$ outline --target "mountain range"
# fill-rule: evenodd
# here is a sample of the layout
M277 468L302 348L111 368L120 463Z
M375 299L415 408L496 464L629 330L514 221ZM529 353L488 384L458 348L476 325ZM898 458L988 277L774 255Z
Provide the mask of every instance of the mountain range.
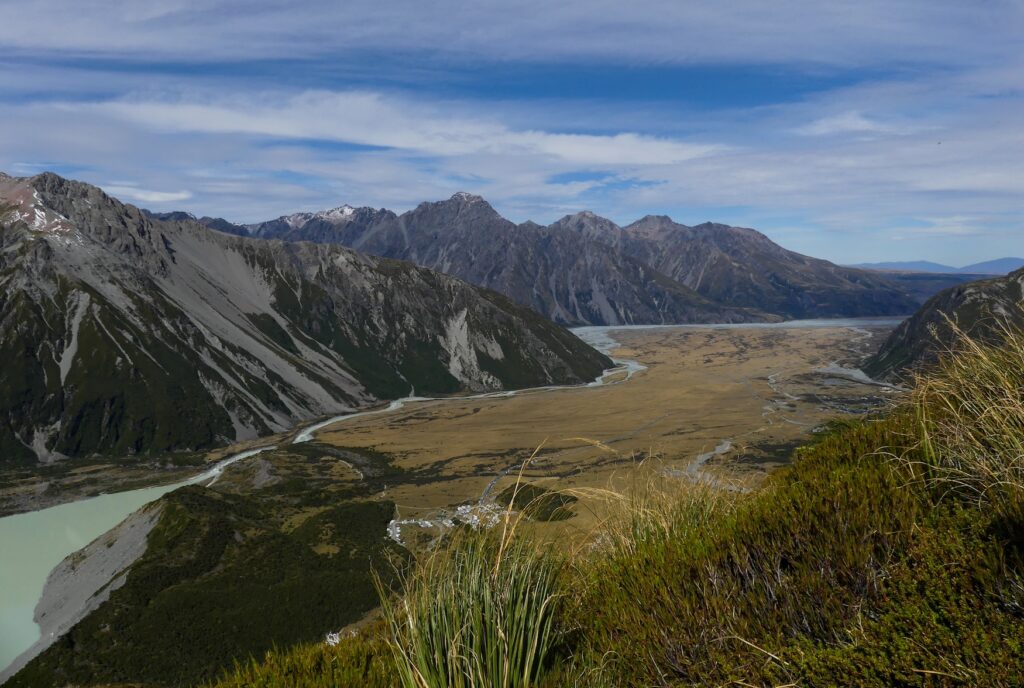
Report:
M1005 275L1024 267L1024 258L1006 257L988 261L976 263L959 268L929 261L886 262L854 264L849 267L885 271L899 271L947 274L988 275Z
M5 461L46 462L68 456L121 455L197 450L284 430L301 421L409 394L439 394L582 382L596 377L610 361L555 324L636 324L776 321L781 319L905 314L939 289L967 278L962 275L890 275L840 266L785 250L755 230L710 223L690 227L663 216L648 216L623 228L588 211L569 215L548 226L510 223L481 197L459 192L446 201L424 203L401 215L382 209L342 207L317 213L299 213L248 226L182 212L155 214L119 202L95 187L48 173L28 178L0 177L0 354L15 364L0 383L0 448Z
M424 203L401 215L385 209L341 207L315 213L303 212L244 226L206 218L198 221L212 228L261 238L339 244L367 253L413 262L501 292L563 325L594 325L764 321L799 318L901 315L913 312L933 291L921 294L921 285L906 286L901 280L873 271L844 267L783 249L756 230L712 223L684 226L665 216L647 216L625 227L587 211L567 216L545 227L529 221L518 225L503 218L482 197L459 192L446 201ZM939 288L961 281L952 277L941 282Z
M611 362L565 330L499 294L408 263L367 256L336 245L266 241L214 232L187 215L156 219L87 185L47 173L29 178L0 177L0 353L7 371L0 378L0 461L47 462L66 456L116 455L201 449L286 429L298 422L409 394L438 394L584 382L595 378Z
M249 227L255 237L342 244L366 253L413 262L503 293L557 322L571 325L694 322L742 322L770 320L774 316L742 304L719 303L676 281L635 258L591 238L530 223L516 225L503 218L481 197L459 192L446 201L421 204L413 210L398 216L392 211L344 207L320 213L291 215Z

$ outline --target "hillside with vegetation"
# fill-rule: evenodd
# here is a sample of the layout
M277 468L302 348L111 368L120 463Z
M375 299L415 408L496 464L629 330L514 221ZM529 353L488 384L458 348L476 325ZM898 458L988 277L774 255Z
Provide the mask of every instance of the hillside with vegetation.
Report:
M513 514L491 531L458 535L405 572L403 593L385 597L383 620L353 636L278 650L239 665L213 685L217 688L363 686L433 688L439 686L1015 686L1024 674L1024 354L1024 333L1008 327L998 346L966 339L920 379L903 401L884 415L833 425L796 452L791 466L775 472L757 493L743 494L712 484L653 485L618 498L618 514L596 530L587 545L573 551L546 545L527 521Z
M945 289L928 300L924 306L892 332L877 354L864 364L865 371L875 377L899 378L909 371L934 364L942 353L956 343L959 334L966 334L975 339L995 345L1003 340L1007 325L1024 328L1024 310L1020 307L1024 299L1024 268L1005 276L973 282Z

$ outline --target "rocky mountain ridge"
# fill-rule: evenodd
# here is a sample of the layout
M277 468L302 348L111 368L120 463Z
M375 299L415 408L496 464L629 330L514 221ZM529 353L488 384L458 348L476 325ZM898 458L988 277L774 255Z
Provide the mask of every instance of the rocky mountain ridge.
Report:
M529 222L516 225L501 217L482 197L460 192L445 201L424 203L401 215L383 209L357 208L340 217L326 212L296 214L248 226L253 236L342 244L368 253L411 261L496 290L554 320L568 324L647 324L701 322L736 322L796 318L900 315L912 312L922 301L898 282L876 272L843 267L788 251L755 230L711 223L688 227L663 216L648 216L624 228L589 211L567 216L546 227Z
M29 178L0 177L0 354L9 365L0 382L0 453L6 461L52 461L66 456L115 455L200 449L285 429L300 421L412 393L437 394L583 382L595 378L610 362L576 337L502 296L411 264L367 256L336 245L258 240L213 232L190 218L161 221L106 195L100 189L48 173Z
M567 324L636 324L694 322L745 322L778 319L753 309L715 303L639 261L604 244L554 228L527 223L516 225L500 216L482 197L461 192L442 202L426 202L399 216L389 211L360 208L337 220L320 213L298 223L294 215L249 227L255 236L340 244L371 254L411 261L500 292L556 321Z

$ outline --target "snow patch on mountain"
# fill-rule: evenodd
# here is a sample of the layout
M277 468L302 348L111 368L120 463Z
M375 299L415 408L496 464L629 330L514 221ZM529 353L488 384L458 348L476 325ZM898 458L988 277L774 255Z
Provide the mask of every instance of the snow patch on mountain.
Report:
M340 221L350 217L356 212L356 209L346 204L345 205L332 209L318 213L317 212L317 217L332 221Z

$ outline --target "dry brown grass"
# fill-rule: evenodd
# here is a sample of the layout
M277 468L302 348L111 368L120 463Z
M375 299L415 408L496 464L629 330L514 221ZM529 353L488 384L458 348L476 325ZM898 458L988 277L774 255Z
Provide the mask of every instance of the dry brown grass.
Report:
M911 463L920 476L938 489L969 496L1007 516L1019 515L1024 501L1024 333L1004 323L996 324L1002 345L992 347L968 335L950 320L957 341L941 359L936 369L918 376L912 396L912 405L918 422L921 444L921 458Z

